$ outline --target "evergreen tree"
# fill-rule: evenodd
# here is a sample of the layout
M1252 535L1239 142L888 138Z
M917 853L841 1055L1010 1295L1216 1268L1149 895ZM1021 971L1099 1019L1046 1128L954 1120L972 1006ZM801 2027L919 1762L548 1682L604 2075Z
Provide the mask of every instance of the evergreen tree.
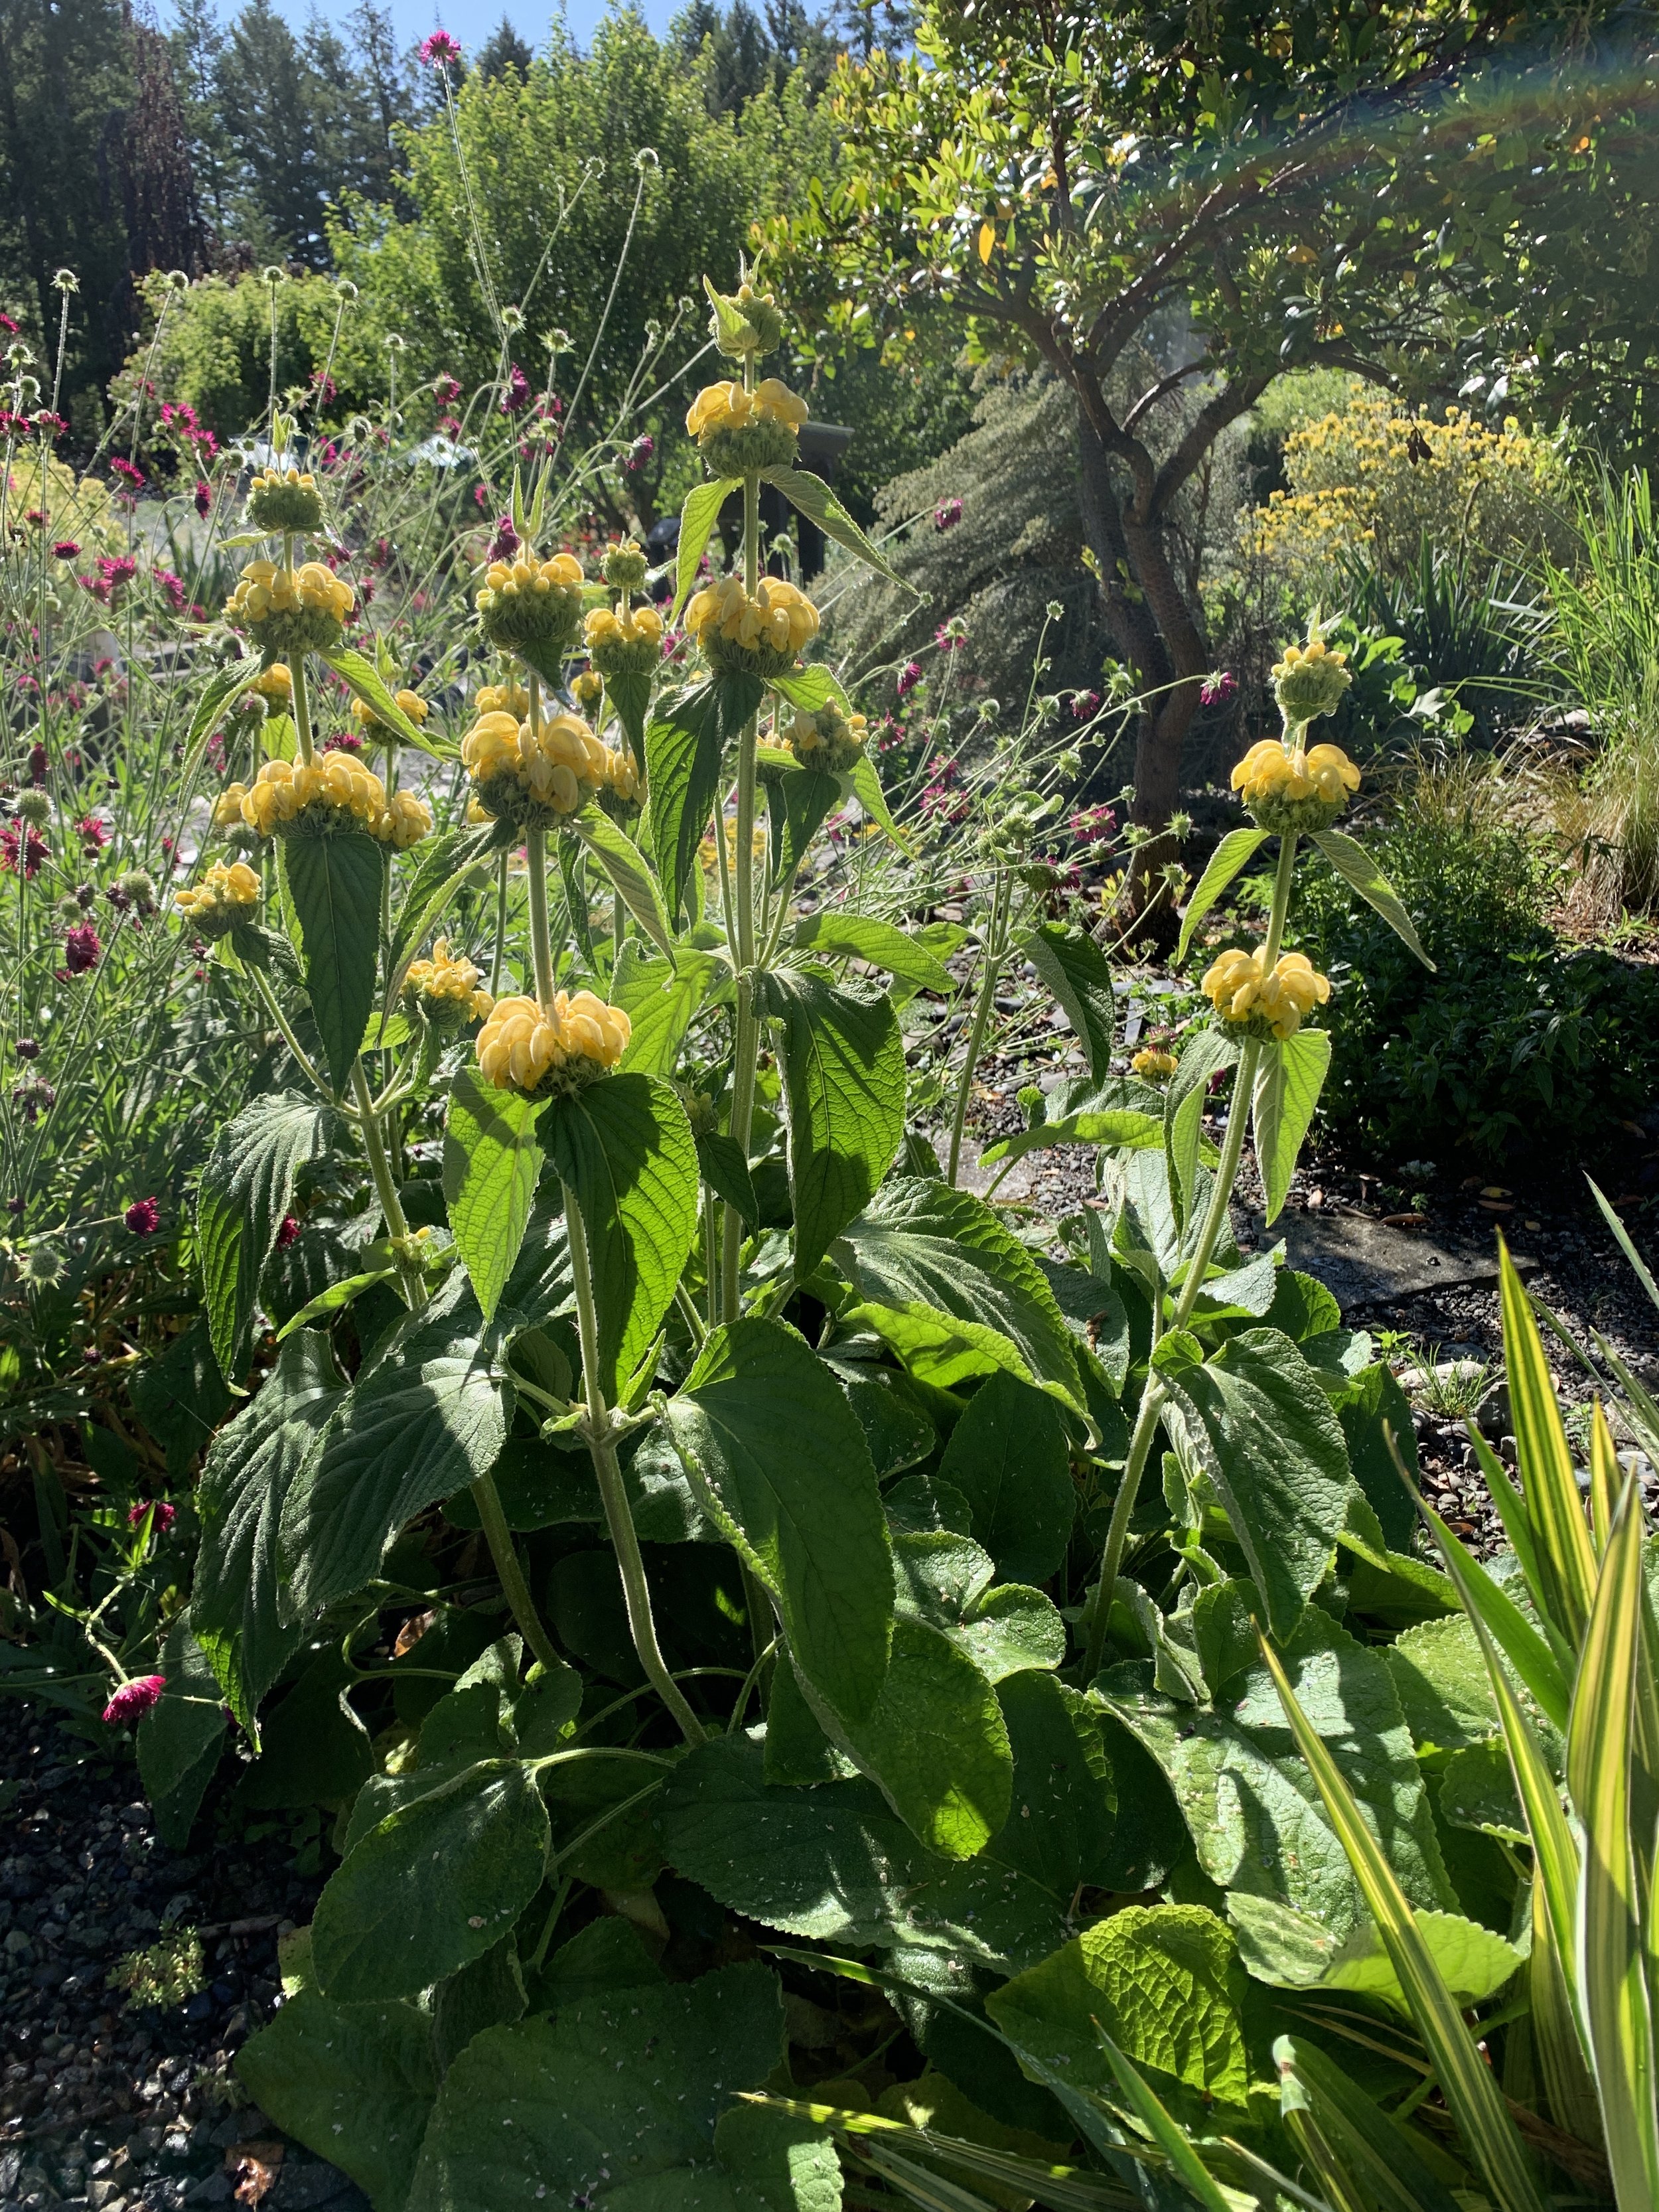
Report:
M522 76L527 75L533 58L532 49L518 33L505 15L479 56L477 65L481 75L489 82L503 76L509 69L515 70Z

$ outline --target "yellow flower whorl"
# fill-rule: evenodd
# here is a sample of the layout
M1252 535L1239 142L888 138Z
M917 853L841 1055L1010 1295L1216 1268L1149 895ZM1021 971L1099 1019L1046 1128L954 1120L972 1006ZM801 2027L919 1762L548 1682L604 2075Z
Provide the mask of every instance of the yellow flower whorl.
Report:
M399 742L398 733L382 720L368 702L359 696L353 696L350 710L352 718L368 741L394 744ZM418 728L424 724L430 712L428 704L411 690L402 688L394 693L395 702Z
M1254 744L1231 772L1231 784L1260 827L1281 833L1313 833L1328 826L1346 809L1349 793L1359 787L1361 771L1338 746L1327 744L1307 750L1270 738Z
M216 826L228 830L240 823L261 836L292 835L318 836L362 830L399 852L409 849L430 833L433 820L428 805L411 792L400 791L388 802L381 779L343 751L331 751L309 762L278 760L264 763L252 787L233 783L222 796L215 812Z
M246 863L239 860L228 866L219 862L210 868L198 884L176 892L174 904L204 937L215 938L226 934L239 923L248 920L260 896L260 878Z
M494 1087L516 1090L532 1097L548 1097L579 1090L617 1066L629 1042L632 1028L627 1014L585 990L568 994L560 990L549 1009L526 995L503 999L495 1004L477 1040L477 1059L482 1074Z
M615 788L632 768L631 756L616 755L579 716L565 714L545 718L538 732L528 720L520 723L509 713L494 711L483 714L462 742L462 757L481 805L488 815L526 827L550 828L573 814L599 789Z
M455 1030L469 1018L483 1019L490 1014L494 1002L489 992L482 988L481 970L465 956L453 952L447 940L441 938L434 942L432 959L411 962L404 979L404 994L430 1024L440 1029Z
M560 554L541 561L529 550L521 550L511 561L492 560L475 599L482 629L492 643L509 649L529 644L560 653L574 640L580 620L583 574L580 562L570 554Z
M802 765L837 775L849 772L862 757L867 736L867 719L860 713L848 717L835 702L815 712L799 711L785 733L787 743Z
M514 679L509 678L502 683L482 687L476 696L475 712L481 716L492 713L504 713L521 720L528 714L530 702L527 690Z
M602 678L626 673L650 673L659 663L664 626L660 613L652 605L645 605L623 611L597 607L586 616L583 638L594 669Z
M1305 646L1291 645L1272 671L1274 694L1288 727L1301 725L1334 711L1352 681L1346 665L1346 653L1328 647L1315 626Z
M800 651L817 633L820 619L814 604L789 582L763 576L752 599L746 593L740 578L729 577L694 594L686 609L686 627L712 665L767 677L782 674L793 666Z
M247 518L256 529L267 533L311 533L321 528L324 507L313 475L289 465L285 471L273 465L253 476L246 504Z
M1133 1054L1130 1063L1133 1073L1146 1081L1165 1081L1176 1073L1178 1064L1176 1055L1162 1047L1145 1047Z
M228 623L248 631L264 652L289 655L308 651L331 652L339 647L344 623L355 606L351 589L320 562L306 562L296 570L279 568L269 561L255 561L246 565L223 611Z
M699 861L703 872L712 878L717 878L719 867L719 849L713 830L704 833L699 846ZM757 863L764 862L769 850L769 833L764 824L757 823L751 830L751 858ZM724 835L728 869L735 869L738 835L738 827L735 817L726 816L724 821Z
M699 392L686 415L686 430L696 441L712 473L718 477L736 477L754 471L791 465L797 453L799 430L811 414L807 404L776 378L767 378L750 393L739 380L714 383Z
M252 692L263 697L274 707L288 708L293 699L293 686L291 672L286 663L276 661L260 672L249 687Z
M1247 1034L1283 1042L1296 1032L1307 1015L1330 999L1330 983L1301 952L1281 955L1269 972L1265 966L1265 946L1251 953L1232 949L1221 954L1205 974L1200 987L1224 1023L1245 1029Z

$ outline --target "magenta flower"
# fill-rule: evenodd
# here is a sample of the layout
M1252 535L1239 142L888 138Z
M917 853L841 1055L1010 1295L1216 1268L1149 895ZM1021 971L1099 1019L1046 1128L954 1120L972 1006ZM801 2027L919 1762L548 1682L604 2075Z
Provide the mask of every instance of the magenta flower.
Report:
M510 561L520 549L521 539L510 514L503 514L496 522L489 550L492 559Z
M896 696L902 698L921 680L922 672L918 662L912 660L906 663L896 679Z
M125 1211L123 1219L128 1230L136 1236L148 1237L155 1233L160 1226L159 1202L154 1196L133 1202Z
M55 542L52 549L54 557L62 560L72 560L78 556L82 549L79 543L71 539L65 539Z
M276 1241L277 1249L285 1249L292 1245L300 1234L300 1224L296 1218L291 1215L285 1215L279 1227Z
M532 389L525 371L514 362L509 367L507 380L497 403L499 411L507 416L516 416L528 404L532 396Z
M101 944L96 927L91 922L67 930L65 940L65 967L59 975L69 976L87 973L95 968L101 953Z
M106 1724L118 1726L138 1721L159 1703L166 1686L166 1676L158 1674L128 1680L116 1690L104 1709L102 1717Z
M933 520L935 530L942 533L954 527L963 518L963 503L960 498L952 498L941 502L934 512Z
M642 434L634 441L622 465L629 472L636 472L654 453L654 440L650 434Z
M1206 706L1224 703L1233 696L1237 688L1237 677L1231 672L1219 672L1206 678L1200 687L1200 696L1201 703Z
M112 459L109 465L112 470L127 482L135 489L143 485L146 480L143 471L129 460L118 456Z
M445 374L438 376L434 381L432 387L434 398L441 406L451 407L459 398L462 388L459 380L451 374Z
M459 42L447 30L439 27L422 40L418 52L421 63L430 68L444 68L461 61L462 51Z
M32 881L50 855L50 847L33 826L13 823L0 830L0 869L14 873L21 872L26 881Z
M193 502L199 515L205 519L210 512L213 501L213 493L211 486L205 480L198 480L196 485L193 498Z
M173 612L183 613L187 604L187 592L183 580L172 571L158 567L152 570L153 580L161 588Z
M140 1500L129 1509L128 1519L129 1526L137 1528L148 1515L153 1515L152 1528L159 1535L164 1535L171 1529L177 1517L175 1506L164 1500Z
M1081 691L1073 694L1071 704L1071 710L1074 719L1084 720L1091 719L1100 709L1101 696L1096 691Z
M363 740L360 733L355 730L342 728L331 735L325 741L323 747L324 752L337 751L356 753L362 750Z

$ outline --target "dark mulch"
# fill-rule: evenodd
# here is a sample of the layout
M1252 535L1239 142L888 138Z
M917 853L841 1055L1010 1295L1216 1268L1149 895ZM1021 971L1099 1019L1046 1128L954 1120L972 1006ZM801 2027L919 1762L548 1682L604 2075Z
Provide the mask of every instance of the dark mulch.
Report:
M106 2212L173 2212L185 2205L216 2205L257 2202L260 2176L239 2160L240 2146L281 2143L280 2135L246 2100L228 2069L235 2051L278 2001L278 1934L309 1920L320 1879L293 1872L294 1845L285 1833L252 1843L213 1835L210 1815L198 1828L198 1852L180 1856L157 1839L130 1758L103 1752L61 1729L51 1710L0 1701L0 2212L63 2204ZM168 1930L198 1932L208 1985L181 2002L134 2010L107 1977L123 1956L148 1948ZM264 2199L269 2212L366 2212L366 2199L336 2169L286 2145Z

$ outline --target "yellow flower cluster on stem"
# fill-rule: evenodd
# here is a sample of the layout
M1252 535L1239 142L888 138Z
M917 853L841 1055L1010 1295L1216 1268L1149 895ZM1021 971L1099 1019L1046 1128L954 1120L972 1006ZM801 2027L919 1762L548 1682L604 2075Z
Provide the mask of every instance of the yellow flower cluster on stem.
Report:
M210 868L198 884L175 893L175 906L204 937L216 938L226 934L239 923L248 920L260 896L261 886L258 874L242 860L228 865L217 863Z
M514 996L497 1000L476 1042L477 1064L485 1079L496 1088L514 1090L532 1097L547 1097L579 1090L618 1065L632 1030L629 1015L585 989L571 994L559 990L545 1006L527 996Z
M777 378L767 378L750 389L738 380L717 382L699 391L686 415L686 427L714 477L729 477L791 465L796 455L799 427L809 418L809 406Z
M308 561L296 570L263 560L247 564L224 610L227 621L246 632L264 652L289 656L313 650L326 653L337 650L355 603L350 588L322 562Z
M1130 1063L1133 1073L1145 1080L1154 1082L1165 1081L1176 1073L1178 1064L1176 1055L1162 1047L1148 1046L1134 1053Z
M511 649L524 646L560 647L574 638L580 620L583 574L580 564L572 555L562 554L544 560L525 549L510 559L491 561L475 599L482 629L492 643Z
M214 824L222 830L246 827L262 837L363 831L398 851L407 850L430 833L433 819L426 803L410 792L397 792L389 799L381 779L343 751L333 751L309 760L266 762L250 787L237 781L228 786L216 806Z
M291 465L285 469L273 465L254 475L246 502L248 520L257 530L270 534L307 534L319 530L323 520L323 503L313 475Z
M432 959L411 962L404 979L404 992L434 1025L441 1028L459 1027L467 1018L485 1019L495 1004L489 992L482 988L482 973L471 960L453 951L447 940L441 938L434 942Z
M351 715L362 735L371 742L394 744L398 743L397 733L381 720L371 705L361 696L354 696L351 705ZM401 688L393 694L396 705L417 728L424 725L430 712L428 702L411 689Z
M1305 726L1294 726L1283 739L1266 739L1253 745L1231 772L1231 785L1260 826L1285 834L1312 834L1326 827L1346 809L1349 793L1359 788L1361 771L1338 746L1326 743L1307 750L1295 741Z
M660 612L649 604L633 608L625 602L617 609L599 608L590 611L584 620L584 641L595 671L605 678L627 673L651 673L660 660L664 626Z
M1315 1007L1329 1001L1329 980L1314 969L1305 955L1290 952L1272 959L1265 945L1249 953L1235 949L1221 953L1206 971L1200 986L1224 1023L1282 1042L1295 1033Z
M696 592L686 607L686 627L708 660L716 666L769 677L787 672L819 628L817 607L797 587L783 580L765 576L747 589L743 580L732 575Z
M550 827L574 814L590 798L606 788L629 800L638 793L638 771L632 753L609 748L581 718L569 714L520 720L508 712L495 710L483 713L462 742L462 758L482 808L490 816L523 826Z
M785 733L787 742L802 765L834 775L848 773L862 757L867 738L867 718L860 713L849 716L833 701L815 712L798 711Z

